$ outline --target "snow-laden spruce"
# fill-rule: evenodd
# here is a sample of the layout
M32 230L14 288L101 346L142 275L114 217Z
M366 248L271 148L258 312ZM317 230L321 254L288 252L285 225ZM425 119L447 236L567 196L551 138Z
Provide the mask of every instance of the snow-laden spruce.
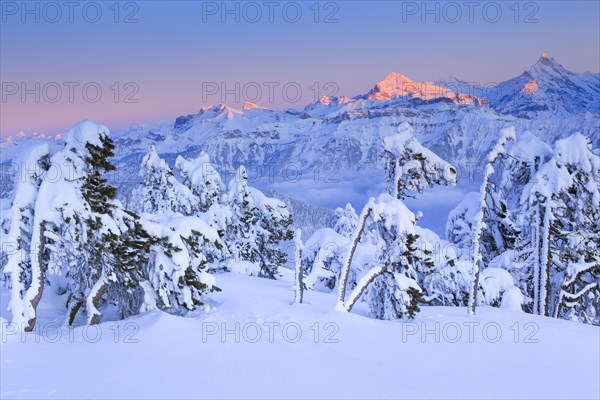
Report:
M148 262L141 267L141 286L144 294L141 310L163 309L176 311L181 309L190 311L203 304L204 294L217 289L214 279L207 271L226 258L228 254L225 250L224 234L206 222L207 216L200 213L200 198L192 193L191 189L178 181L165 160L161 159L156 152L155 147L151 146L147 155L143 158L140 174L143 178L142 184L137 187L130 203L133 209L143 211L141 222L145 229L154 236L161 238L160 242L151 246Z
M159 225L164 231L162 235L169 240L169 245L182 250L192 262L191 272L207 267L211 270L228 269L272 278L276 277L277 269L287 261L279 243L292 238L292 232L288 228L291 223L291 216L286 206L282 201L268 197L258 190L249 186L246 169L241 165L226 191L219 174L206 153L200 153L193 161L177 156L176 165L184 179L182 184L177 180L167 163L159 157L152 145L142 164L141 174L144 180L143 184L134 191L131 203L134 208L144 211L144 220L153 222L149 229L160 233ZM170 287L167 291L162 290L158 299L160 304L182 304L181 300L165 301L169 293L178 296L176 292L178 278L185 270L190 277L189 261L177 262L176 258L167 257L160 251L153 250L150 265L146 270L151 278L145 287ZM183 229L172 226L174 221L187 221L178 225L183 227L187 225L193 229ZM185 301L185 307L190 308L190 301ZM201 304L192 296L194 304Z
M416 270L419 263L424 262L419 256L416 250L415 243L418 237L415 229L416 219L413 213L406 207L402 201L387 194L382 194L371 202L371 210L367 225L369 230L377 232L377 249L376 258L372 263L371 269L365 274L344 304L345 310L350 311L365 290L368 294L367 299L372 316L379 319L393 319L407 317L413 317L419 309L418 305L421 295L421 290L416 280L417 276Z
M338 233L346 237L351 237L354 232L357 228L358 224L358 216L356 212L349 202L343 209L339 207L335 210L335 214L338 219L333 229Z
M287 257L279 244L283 241L293 239L293 232L289 229L292 222L292 217L283 201L268 197L258 190L248 185L248 175L245 167L241 166L228 186L227 203L231 213L227 228L226 239L235 262L249 262L259 267L257 275L275 279L279 267L285 264Z
M435 185L452 185L456 183L457 171L452 165L421 144L414 136L414 128L404 121L397 129L397 133L383 138L383 154L386 164L387 180L389 184L389 193L394 197L401 199L414 196Z
M468 304L468 313L475 314L477 302L477 295L479 287L480 272L482 268L481 264L483 261L481 251L481 234L484 224L484 220L486 212L486 200L490 191L489 184L490 178L494 171L493 165L505 155L507 142L515 139L515 131L513 127L503 130L500 134L500 138L495 146L490 153L488 159L488 163L485 168L484 177L480 190L479 210L475 216L475 220L473 230L473 266L471 290L470 289Z
M11 276L12 299L10 304L14 322L24 325L26 330L33 330L37 316L37 306L48 284L59 294L64 296L67 309L65 320L72 324L81 309L85 310L87 323L95 324L101 321L103 306L114 305L124 317L144 309L143 304L148 299L160 297L162 288L155 287L156 293L147 293L153 286L145 284L150 276L144 272L152 253L160 250L168 257L178 257L184 246L174 246L162 232L158 235L150 234L144 225L148 223L132 211L128 210L116 199L116 189L110 185L104 176L115 168L109 160L114 154L114 145L106 127L90 121L83 121L69 130L64 137L65 146L49 156L47 148L37 147L26 154L29 171L40 171L24 180L15 193L11 215L11 228L2 232L18 246L17 258L22 256L21 251L29 248L32 257L25 256L15 269L15 259L4 257L3 271ZM175 283L178 292L182 292L185 299L182 303L189 309L194 307L194 296L185 293L202 293L211 289L214 282L206 275L190 274L189 268ZM157 182L145 181L153 186ZM162 182L168 186L168 179Z
M141 285L144 295L144 299L140 307L143 311L158 309L177 311L182 310L191 311L204 304L206 293L219 290L214 277L208 271L209 263L221 260L223 256L221 250L224 246L221 235L198 217L173 214L167 216L163 215L142 214L142 223L145 229L153 236L161 238L160 242L150 248L150 255L147 263L141 266Z
M423 264L417 271L419 285L423 291L423 302L431 305L466 306L471 283L472 262L462 258L462 250L453 243L443 240L431 230L417 226L416 231L418 235L416 246L421 258L429 258L433 264Z
M553 157L539 168L532 180L525 188L521 198L521 203L526 213L531 205L542 215L532 226L537 235L540 251L539 274L539 288L534 287L538 300L537 309L540 314L577 320L600 325L600 225L600 157L593 153L588 139L578 133L556 142Z
M214 204L218 202L225 188L220 176L215 166L210 162L210 158L208 154L201 152L198 157L192 160L188 160L181 156L178 156L175 163L176 167L184 178L184 184L188 186L199 199L198 208L201 211L206 211Z
M600 276L599 257L600 229L598 225L600 218L599 194L600 182L600 158L594 152L587 138L578 133L557 141L553 149L529 133L517 134L517 140L507 146L506 155L494 174L490 176L490 183L486 199L486 211L480 236L483 265L499 265L510 273L523 295L523 310L532 313L576 320L600 325L599 309L600 301L598 282ZM477 207L469 199L474 197L469 195L464 204L458 206L450 215L447 228L448 237L460 247L469 247L467 241L470 221Z
M13 314L14 322L26 323L28 331L34 328L36 320L37 306L43 294L48 274L62 276L58 290L67 292L69 314L73 315L85 304L89 324L99 322L100 316L97 306L109 283L118 283L126 286L131 279L129 267L139 259L126 248L130 243L128 239L137 238L135 218L122 211L118 202L114 200L115 189L108 185L102 175L114 168L108 160L114 148L108 136L108 129L86 120L68 131L64 138L65 147L50 157L49 164L58 169L59 173L51 177L46 169L39 178L39 188L31 202L33 206L31 231L20 231L19 241L28 241L35 244L36 254L25 267L31 279L22 287L12 287L14 301L19 296L14 292L22 290L22 312ZM22 186L15 195L15 200L19 200L26 188Z
M381 319L391 319L407 317L413 317L419 309L418 304L421 299L422 291L418 284L418 269L424 269L432 266L432 261L424 254L417 251L416 216L403 204L402 199L415 195L438 184L454 184L456 180L456 169L423 146L413 135L413 128L406 122L398 127L396 134L384 137L383 146L390 194L382 194L376 198L370 199L358 219L357 226L350 238L350 244L345 254L339 281L337 310L351 311L356 302L365 294L372 316ZM353 259L366 233L376 245L376 249L370 262L347 299L345 294L349 288L349 279L353 266Z
M132 208L137 212L156 213L162 214L166 212L176 212L186 215L190 215L194 213L200 205L200 199L186 186L178 181L171 170L166 161L160 158L157 153L155 147L151 145L148 152L144 157L141 166L140 175L143 179L143 183L134 190L131 199Z
M23 297L27 290L35 285L32 282L34 272L31 267L32 257L39 257L39 241L32 236L35 224L39 222L35 221L35 207L37 195L45 173L49 168L49 148L47 143L41 143L23 151L21 159L18 163L23 169L16 182L15 194L10 209L2 211L3 225L1 241L2 249L3 273L10 275L11 299L7 307L12 313L14 322L20 325L31 320L31 312L37 306L24 303ZM35 272L38 280L43 279L38 268Z

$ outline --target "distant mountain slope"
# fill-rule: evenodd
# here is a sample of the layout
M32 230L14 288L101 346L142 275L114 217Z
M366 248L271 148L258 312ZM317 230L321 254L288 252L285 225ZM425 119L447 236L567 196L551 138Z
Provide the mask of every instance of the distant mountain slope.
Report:
M535 118L553 116L568 116L588 111L592 113L600 113L600 74L587 72L579 74L566 69L548 54L542 54L538 61L530 68L518 76L498 84L477 83L464 81L454 77L447 77L436 80L434 84L463 94L475 96L481 100L487 100L492 108L500 114L509 115L526 118Z
M368 93L354 97L325 97L303 109L269 110L249 102L240 110L224 105L204 107L194 114L183 115L172 121L135 126L113 135L117 144L115 160L120 169L111 179L120 186L121 195L126 197L132 185L139 181L137 173L141 157L153 143L159 154L172 165L177 155L192 157L205 150L220 169L225 181L230 179L238 165L243 164L260 175L258 184L289 180L295 174L327 185L331 193L361 193L365 197L369 187L380 188L384 177L380 158L382 137L394 132L405 121L412 125L419 140L429 148L457 166L461 179L477 181L481 173L481 166L503 127L515 126L517 134L528 131L549 143L578 131L590 138L596 147L600 147L600 79L598 74L579 74L568 71L550 57L544 54L537 63L518 77L502 83L496 87L497 98L485 98L487 91L475 87L465 88L465 83L454 78L435 82L417 82L394 72L375 85ZM15 173L10 161L20 147L19 143L43 139L38 138L18 137L7 139L2 143L2 197L10 196L12 177ZM285 186L275 188L284 195L295 196L300 188L287 184L297 192L286 192ZM314 198L316 204L330 206L344 205L326 200ZM375 171L360 176L352 171Z
M509 114L517 116L526 115L531 116L531 112L549 112L555 115L568 115L588 111L595 113L600 112L600 74L585 73L580 74L569 71L547 54L543 54L537 63L517 77L497 85L498 97L490 102L495 110L502 114Z

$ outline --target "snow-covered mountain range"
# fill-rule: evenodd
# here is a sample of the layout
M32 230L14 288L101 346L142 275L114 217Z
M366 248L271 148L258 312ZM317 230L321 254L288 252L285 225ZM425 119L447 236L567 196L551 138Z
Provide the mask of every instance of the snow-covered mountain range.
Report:
M493 109L500 114L517 116L525 118L544 117L548 113L560 116L567 116L588 111L594 113L600 112L600 87L598 74L588 73L579 74L567 70L550 56L544 53L532 67L516 77L496 85L489 85L483 86L477 83L469 83L451 77L436 81L437 85L449 87L460 93L469 94L482 98L486 97Z
M225 177L242 163L255 173L255 186L274 189L290 197L303 198L319 183L321 191L311 200L321 206L344 206L333 201L340 190L357 192L366 197L369 186L383 185L382 164L380 160L382 138L396 131L398 126L405 121L411 124L418 139L437 154L455 164L459 172L459 179L479 180L480 166L503 128L514 125L517 133L529 131L549 143L576 132L580 132L591 139L595 147L600 146L600 74L587 73L579 74L567 70L551 57L544 53L532 67L517 77L493 86L486 87L452 78L430 82L417 82L397 73L392 73L366 93L352 97L325 97L303 109L269 110L248 101L240 111L223 104L202 108L195 114L183 115L172 121L135 126L114 134L118 175L113 178L120 186L122 195L126 196L129 183L138 181L137 173L142 157L152 143L160 155L173 165L176 156L194 157L201 151L206 151ZM6 167L22 142L40 139L24 137L4 138L2 145L2 162ZM12 168L3 169L3 198L10 194Z

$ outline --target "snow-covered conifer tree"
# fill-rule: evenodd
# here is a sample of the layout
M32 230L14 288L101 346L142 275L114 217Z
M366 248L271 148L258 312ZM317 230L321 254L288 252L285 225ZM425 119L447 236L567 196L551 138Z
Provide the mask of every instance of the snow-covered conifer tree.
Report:
M248 176L245 168L242 165L237 171L235 177L230 181L228 189L228 199L227 203L231 213L230 220L227 227L226 240L235 261L248 261L253 263L257 263L260 257L258 251L256 241L256 229L259 219L258 211L253 201L248 184Z
M181 156L177 157L175 165L180 172L184 179L184 184L189 187L194 195L198 197L199 201L198 210L202 212L206 211L214 204L220 201L225 188L220 176L216 168L210 161L210 157L203 151L195 160L188 160Z
M479 282L480 272L482 268L481 241L481 233L484 226L484 220L486 213L486 199L490 192L489 183L490 177L494 171L493 165L497 160L503 156L506 150L505 146L509 140L515 140L515 132L514 128L507 128L501 132L501 137L494 148L489 155L483 181L480 191L479 211L475 216L473 244L473 262L472 285L469 296L468 309L469 314L475 314L477 302L477 294L479 286Z
M553 154L552 148L528 131L518 135L516 140L507 146L506 156L500 166L500 176L494 183L492 192L493 196L501 198L503 202L488 202L488 211L485 225L494 226L494 221L503 218L511 221L510 229L493 231L486 227L482 233L484 243L493 241L490 236L496 237L495 243L503 241L505 245L500 251L493 254L486 255L486 262L491 262L494 256L499 257L509 257L513 260L505 266L514 278L515 283L529 301L523 306L527 312L539 313L539 298L541 266L541 230L543 210L539 208L543 206L543 198L538 195L533 195L530 199L530 204L525 207L521 206L521 198L525 188L535 176L541 165L549 160ZM502 204L502 208L498 208L498 204ZM509 223L504 226L509 227Z
M419 237L416 245L422 259L430 259L434 264L421 263L417 268L418 282L423 291L423 302L434 305L457 306L466 306L470 288L472 263L460 257L462 250L452 243L443 240L431 230L416 226Z
M189 188L178 181L171 170L166 161L160 158L155 150L154 146L150 146L148 153L143 159L140 172L143 179L143 183L135 189L131 201L131 208L138 212L159 213L172 212L176 212L186 215L192 215L200 206L200 200L193 194Z
M141 286L143 290L139 306L142 310L159 309L176 312L185 311L191 311L204 304L206 294L215 291L219 291L214 278L207 270L208 263L220 257L220 250L224 245L218 232L197 217L173 216L166 218L159 215L150 215L144 214L143 219L144 227L155 237L160 238L158 242L150 248L149 262L141 270Z
M199 200L188 187L177 181L166 162L159 157L152 146L143 160L141 174L144 178L144 182L135 192L132 203L135 208L143 212L140 222L144 228L151 232L153 240L149 250L148 262L140 267L140 286L135 297L127 304L128 308L124 310L124 315L133 314L139 310L160 309L175 311L184 310L190 311L203 304L204 294L218 289L214 284L214 280L207 271L209 264L223 259L224 244L218 231L209 226L201 216L192 215L199 207ZM219 206L215 203L211 208Z
M1 239L4 264L1 272L10 276L10 282L11 298L7 308L12 312L13 322L19 325L29 322L26 311L30 307L24 304L23 296L32 284L32 278L43 281L44 277L41 270L37 270L34 277L31 267L31 257L38 257L38 251L43 249L36 249L40 244L39 238L33 238L35 205L39 188L45 176L45 172L49 169L49 147L47 143L42 143L32 148L24 150L22 158L17 164L20 168L20 172L16 179L16 186L10 209L6 215L8 224L6 232L2 231ZM31 330L34 326L28 325L26 329ZM35 309L37 303L32 307Z
M526 311L538 310L539 298L540 252L541 241L535 239L541 229L541 216L543 211L538 210L541 204L539 196L531 198L532 204L526 212L521 205L521 196L525 188L535 175L541 164L549 160L553 152L549 146L529 132L524 132L506 145L506 151L502 158L496 161L494 168L495 172L490 177L485 204L486 211L480 236L481 257L485 266L497 260L510 258L512 262L504 263L505 268L511 273L517 286L529 301L524 306ZM460 262L472 258L475 216L479 213L481 195L478 191L467 194L461 203L449 214L446 230L447 239L456 245L461 254Z
M175 258L183 251L169 243L164 235L151 235L146 229L147 222L131 211L125 210L115 198L116 190L105 178L105 173L114 169L109 159L113 156L114 145L106 128L91 121L84 121L69 130L64 137L65 146L49 158L47 149L37 150L29 159L28 169L38 163L40 173L28 177L16 192L13 215L20 224L6 231L19 246L29 246L32 255L19 264L21 271L16 271L15 280L19 276L11 305L15 321L24 323L27 330L33 330L37 316L37 307L47 282L58 283L56 290L67 297L67 322L72 323L81 308L85 309L89 324L99 323L102 315L99 308L104 302L116 305L124 316L140 311L142 302L152 297L141 288L153 288L145 283L149 277L143 274L150 262L151 250L163 249L166 256ZM176 284L178 295L186 299L180 303L189 309L200 303L199 298L214 287L211 277L202 270L210 252L204 250L220 246L218 233L208 235L210 228L201 231L189 230L196 226L188 221L176 229L187 255L194 254ZM58 169L60 173L47 176L48 165ZM9 265L8 270L12 276L13 268Z
M346 237L350 238L357 228L358 224L358 216L356 212L350 203L348 203L343 210L340 206L335 210L336 216L338 219L333 229L338 233Z
M417 264L422 262L430 264L429 260L420 259L415 246L418 236L414 231L416 218L400 200L439 184L455 184L457 172L455 168L422 145L413 135L413 128L407 123L403 123L398 129L398 133L383 138L383 147L390 196L381 195L377 200L371 199L363 210L359 219L358 227L351 239L350 246L341 273L337 308L349 311L372 283L373 287L369 288L369 303L372 315L378 318L400 318L406 316L412 317L418 310L417 303L421 296L421 290L416 281L417 276L416 272ZM377 258L380 264L374 266L359 281L349 298L345 300L348 278L354 254L365 229L376 232L375 240L378 244Z
M102 314L97 308L110 285L116 285L131 291L138 285L138 269L147 259L147 255L152 241L149 235L139 224L137 215L123 210L119 202L115 200L116 188L110 185L105 177L106 173L115 169L110 160L114 153L114 144L109 136L108 129L86 120L69 131L65 139L65 148L55 156L63 165L68 166L75 176L65 176L60 186L51 184L44 188L51 194L62 187L69 187L72 197L61 207L52 211L59 211L58 218L53 218L52 223L55 237L63 237L60 232L71 231L70 242L63 242L63 249L71 254L67 257L76 262L70 263L67 273L69 298L68 303L69 310L68 321L72 322L81 306L85 307L88 324L95 324L100 322Z
M248 186L248 178L246 169L241 166L229 185L228 202L231 213L231 220L228 225L227 240L235 259L258 264L260 269L257 275L274 279L276 275L278 267L286 263L286 253L281 249L280 242L292 239L293 233L289 228L292 222L291 216L284 202L277 199L267 197L263 193L256 189Z
M540 252L539 275L539 291L536 287L538 306L537 310L540 314L580 320L584 322L598 324L598 306L600 297L598 283L600 276L600 246L600 228L598 224L600 217L600 157L592 152L587 138L578 133L556 142L553 157L541 166L522 194L523 212L539 214L531 226Z
M394 197L401 199L412 197L426 189L438 185L455 184L457 176L457 170L447 162L425 147L413 136L414 130L408 123L404 122L398 128L398 133L383 138L383 155L385 160L387 180L389 184L389 193Z
M292 221L292 217L285 203L278 199L268 197L258 190L254 188L250 188L251 195L253 204L255 204L258 215L258 224L256 228L256 247L258 251L260 266L260 276L275 279L278 268L286 263L287 259L287 255L280 244L293 239L293 232L290 228Z
M361 224L376 232L377 248L371 269L362 276L347 300L342 304L343 310L350 311L364 293L368 293L368 301L371 313L375 318L384 319L391 319L407 317L413 317L419 310L418 305L421 295L421 291L416 280L416 272L417 264L421 262L430 262L420 258L415 245L418 238L415 229L416 218L400 200L394 198L387 194L382 194L376 199L371 199L361 215L366 222ZM352 259L346 261L345 265L351 265Z

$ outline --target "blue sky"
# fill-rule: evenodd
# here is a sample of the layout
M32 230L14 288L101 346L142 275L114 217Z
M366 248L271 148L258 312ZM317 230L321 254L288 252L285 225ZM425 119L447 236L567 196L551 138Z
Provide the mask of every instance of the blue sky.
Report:
M224 15L223 2L179 1L120 2L116 8L114 1L78 2L71 11L61 2L13 2L1 1L0 76L3 85L0 131L5 135L21 131L60 132L82 118L93 118L116 130L141 122L151 122L197 111L203 105L224 102L237 106L246 98L271 108L301 107L323 94L332 93L352 96L366 91L393 70L416 80L431 80L450 75L472 82L498 82L516 76L536 62L542 52L548 53L570 70L599 72L600 66L600 9L598 1L474 2L471 9L462 2L345 1L335 2L274 2L270 22L268 2L229 2L224 6L234 11ZM23 87L38 94L31 94L21 97ZM69 99L69 81L73 86L73 100ZM222 89L236 92L238 99L232 93L226 96ZM268 97L269 87L273 88L272 99ZM303 96L295 95L299 87ZM95 96L97 87L103 92Z

